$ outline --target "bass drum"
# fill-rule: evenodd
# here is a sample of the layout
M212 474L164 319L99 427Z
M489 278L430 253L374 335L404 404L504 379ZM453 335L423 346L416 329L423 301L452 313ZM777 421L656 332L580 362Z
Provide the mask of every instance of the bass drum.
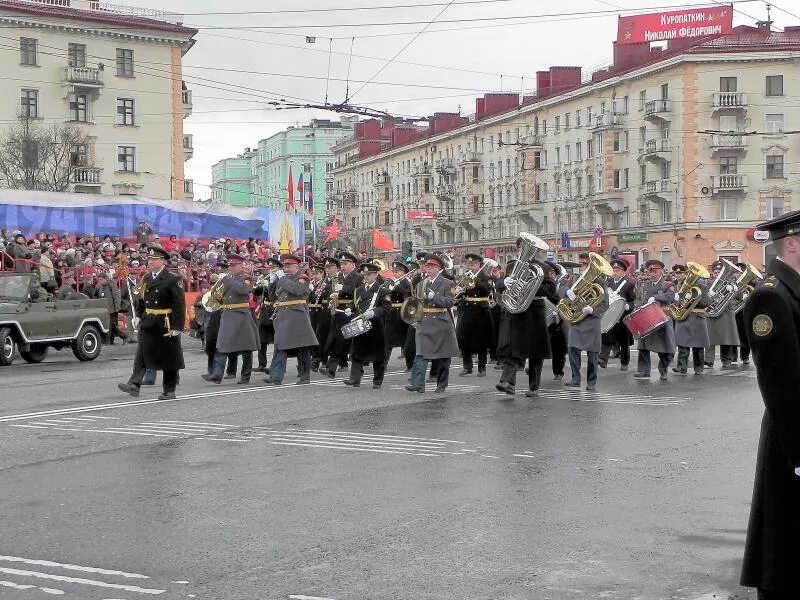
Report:
M633 311L630 315L627 316L622 320L631 332L635 339L639 339L650 334L669 323L670 318L659 304L655 302L650 302Z
M609 306L601 318L601 329L602 333L606 333L612 329L621 319L625 311L626 303L625 299L613 290L609 290Z

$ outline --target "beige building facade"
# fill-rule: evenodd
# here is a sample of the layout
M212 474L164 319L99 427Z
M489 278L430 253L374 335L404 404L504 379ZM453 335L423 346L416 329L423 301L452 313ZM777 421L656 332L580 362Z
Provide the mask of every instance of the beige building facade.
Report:
M0 123L10 126L23 116L39 126L68 125L81 129L89 142L70 151L71 191L92 193L138 195L167 199L192 199L192 182L184 178L184 163L193 153L192 135L184 133L184 118L192 112L191 92L182 81L182 57L192 46L196 30L181 26L181 16L159 11L106 4L87 0L32 0L24 1L0 1L0 40L2 68L8 88L0 99Z
M334 148L336 166L330 181L333 191L328 211L343 223L346 241L357 245L376 226L399 246L409 240L417 248L446 250L458 260L465 252L491 250L501 261L515 255L514 241L521 230L543 237L561 260L573 260L586 249L630 256L637 264L654 257L670 265L691 260L707 264L720 257L764 264L766 246L752 239L752 227L761 221L798 208L800 136L789 133L800 121L800 27L771 33L767 24L760 28L738 27L733 34L679 49L644 50L647 59L640 66L613 66L567 91L525 98L510 110L491 116L471 116L465 124L440 134L421 133L415 141L395 146L384 141L380 151L362 159L353 149L355 139ZM618 63L637 62L617 47Z

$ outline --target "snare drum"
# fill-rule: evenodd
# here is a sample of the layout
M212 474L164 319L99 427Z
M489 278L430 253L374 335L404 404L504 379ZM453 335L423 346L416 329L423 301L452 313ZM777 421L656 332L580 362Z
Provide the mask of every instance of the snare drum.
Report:
M626 302L627 301L613 290L609 290L609 305L607 309L601 317L601 329L602 333L606 333L612 329L619 321L625 311Z
M635 339L639 339L648 335L669 323L670 319L661 306L655 302L650 302L633 311L630 315L626 316L623 321L633 335Z
M341 329L342 335L344 339L351 339L369 331L372 329L371 321L361 318L357 318L344 325Z

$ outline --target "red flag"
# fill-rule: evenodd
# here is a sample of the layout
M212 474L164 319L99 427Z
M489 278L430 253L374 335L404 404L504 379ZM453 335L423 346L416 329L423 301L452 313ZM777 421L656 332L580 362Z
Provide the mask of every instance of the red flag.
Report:
M312 183L313 181L311 175L306 183L307 193L307 206L308 214L312 216L314 215L314 203L313 188Z
M326 238L324 239L323 244L326 244L332 240L337 238L339 234L342 230L334 217L331 225L327 226L321 228L322 233L326 234Z
M288 199L287 210L295 210L294 197L294 187L293 180L292 167L290 163L288 178L288 187L287 185Z
M383 235L381 231L377 228L372 230L372 243L373 247L377 250L388 251L395 251L394 244L390 239Z

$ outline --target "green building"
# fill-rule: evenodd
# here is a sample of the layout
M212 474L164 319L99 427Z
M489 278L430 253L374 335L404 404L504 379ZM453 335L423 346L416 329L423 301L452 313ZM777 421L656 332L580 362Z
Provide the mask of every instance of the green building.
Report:
M244 152L235 157L221 160L212 167L212 201L239 206L259 206L281 209L288 204L288 173L291 166L295 189L295 200L299 203L299 195L295 188L301 172L305 183L313 179L314 207L314 217L321 222L325 219L326 197L326 175L333 167L333 156L330 148L353 134L354 117L343 117L338 122L316 119L306 126L290 127L259 142L257 148L246 148Z

